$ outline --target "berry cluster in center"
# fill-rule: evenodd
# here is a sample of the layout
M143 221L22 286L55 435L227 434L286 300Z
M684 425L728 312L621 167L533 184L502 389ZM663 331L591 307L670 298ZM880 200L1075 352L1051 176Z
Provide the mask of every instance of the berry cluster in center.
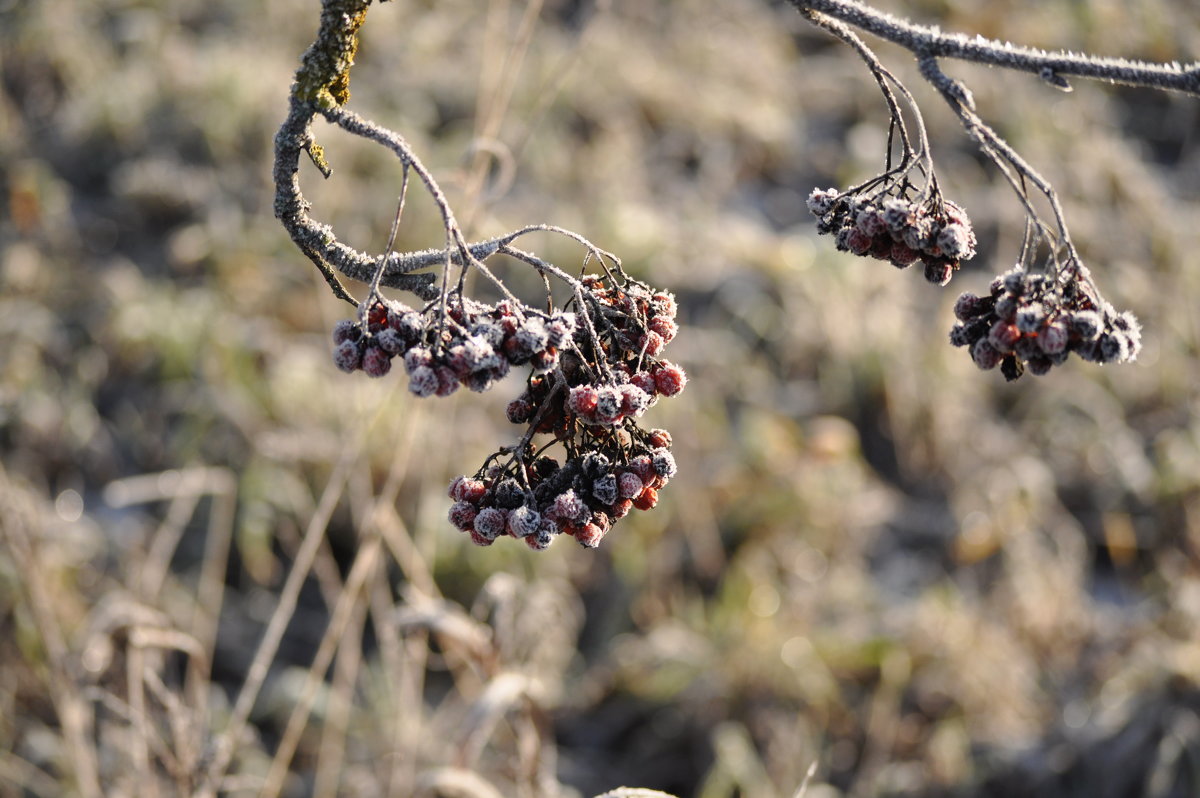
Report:
M934 192L920 202L894 195L870 196L830 188L812 190L806 206L817 219L817 229L820 234L834 234L837 250L887 261L901 270L921 260L926 280L937 285L946 285L962 262L975 256L976 238L967 214L961 207Z

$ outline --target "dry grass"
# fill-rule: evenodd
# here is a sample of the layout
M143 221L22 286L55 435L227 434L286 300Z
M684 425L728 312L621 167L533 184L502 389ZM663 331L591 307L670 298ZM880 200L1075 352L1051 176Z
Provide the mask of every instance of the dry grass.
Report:
M387 3L370 11L351 105L403 132L449 188L474 237L541 220L573 227L679 295L684 331L671 348L693 376L690 390L650 420L673 431L681 473L656 510L624 525L596 553L559 543L541 555L504 545L477 551L445 522L444 484L512 435L501 410L515 388L433 402L410 398L400 380L366 381L331 369L326 332L344 311L271 218L268 159L291 73L316 24L316 3L178 2L165 9L134 3L45 0L0 10L0 280L0 446L0 796L244 795L605 796L979 795L1184 796L1200 790L1200 360L1200 146L1197 102L1083 85L1066 97L1022 77L962 67L984 115L1057 184L1078 242L1112 300L1143 318L1147 346L1137 365L1099 369L1080 363L1007 387L944 344L953 296L882 265L837 256L812 230L801 199L811 187L868 177L879 161L884 113L860 66L792 13L763 2L488 3ZM1005 2L904 5L949 27L1038 44L1167 59L1200 54L1200 19L1190 2ZM1014 256L1021 210L931 97L921 92L947 194L968 206L981 231L982 255L953 285L978 290ZM400 176L377 153L326 131L334 178L304 177L317 213L361 249L383 242ZM406 210L405 248L440 244L433 207Z

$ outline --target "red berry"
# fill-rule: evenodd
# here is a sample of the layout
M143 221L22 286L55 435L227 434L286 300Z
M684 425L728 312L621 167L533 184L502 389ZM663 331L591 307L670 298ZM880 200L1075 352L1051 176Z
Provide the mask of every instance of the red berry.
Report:
M448 519L452 525L461 531L474 531L474 523L478 512L475 506L464 501L458 501L449 508L448 515Z
M687 382L687 376L682 368L668 361L663 361L661 365L654 373L655 384L658 392L668 397L677 395L683 390Z
M588 385L580 385L570 389L568 396L568 408L572 413L589 418L594 414L599 398L599 394L595 387Z
M491 546L494 542L494 538L489 538L481 534L475 530L470 530L470 538L475 545L482 546Z
M594 523L589 523L574 529L574 536L579 543L586 548L596 548L604 536L606 532Z
M670 318L664 315L655 316L649 320L648 326L651 331L658 333L661 337L664 343L670 343L678 333L678 325Z
M648 444L656 449L668 449L672 444L672 437L668 431L660 428L650 430L648 434L647 439Z
M658 499L658 491L652 487L646 487L639 496L633 500L633 505L641 510L649 510L656 506Z
M623 498L614 503L611 507L609 513L612 519L616 520L625 517L629 512L633 504L631 500L627 498Z
M644 488L645 484L641 476L631 471L622 472L618 477L618 495L625 499L631 499L639 495Z
M665 344L663 336L653 330L648 330L638 339L638 348L648 356L654 357L661 352Z

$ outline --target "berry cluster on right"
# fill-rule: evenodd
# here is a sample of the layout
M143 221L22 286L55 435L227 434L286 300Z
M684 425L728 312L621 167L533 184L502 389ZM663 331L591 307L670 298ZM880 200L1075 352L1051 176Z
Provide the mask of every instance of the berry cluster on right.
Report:
M999 366L1008 381L1016 380L1027 370L1036 375L1045 375L1052 367L1063 364L1072 352L1086 361L1102 364L1127 362L1136 359L1141 347L1141 327L1130 311L1118 312L1096 292L1079 267L1066 270L1060 280L1045 274L1031 274L1017 267L995 278L986 297L967 292L960 295L954 309L957 320L949 335L952 345L967 348L976 366L986 371Z
M962 262L975 256L976 238L968 217L963 208L934 192L918 202L901 195L866 196L852 191L841 193L835 188L812 190L806 206L817 219L817 229L819 234L834 234L836 249L891 262L893 266L903 269L921 260L925 279L937 285L946 285Z

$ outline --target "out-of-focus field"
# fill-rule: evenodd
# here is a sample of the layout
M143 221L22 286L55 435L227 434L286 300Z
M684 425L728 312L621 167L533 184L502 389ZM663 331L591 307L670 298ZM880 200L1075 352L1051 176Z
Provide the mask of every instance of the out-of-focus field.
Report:
M350 313L272 218L269 160L292 74L317 25L318 2L7 0L0 12L0 796L192 795L226 749L234 755L221 794L591 796L624 784L707 798L792 796L815 761L806 796L1192 796L1200 786L1200 100L1076 82L1070 95L1023 75L948 63L974 90L981 114L1058 187L1077 242L1109 299L1143 320L1145 349L1136 364L1102 368L1080 362L1009 385L946 343L954 298L1011 266L1020 243L1022 208L898 49L879 49L923 103L945 194L970 210L982 252L942 291L885 264L839 254L815 232L802 201L812 187L860 183L881 166L886 111L862 64L784 5L752 0L548 2L526 27L524 3L394 0L368 13L349 107L404 134L442 182L472 240L542 221L573 228L622 258L630 272L679 295L682 332L665 354L689 369L689 390L646 416L673 433L681 470L654 511L623 520L596 552L562 539L541 555L510 541L479 550L446 523L446 482L516 436L502 409L520 386L417 401L398 374L376 381L334 370L327 331ZM1049 47L1164 60L1200 58L1200 12L1193 1L924 0L887 7L946 28ZM316 216L361 250L384 244L401 173L384 152L316 126L336 173L301 172ZM409 250L443 243L434 206L413 192L398 245ZM275 613L297 555L314 563L293 608ZM246 683L263 685L237 738L224 736ZM286 621L277 651L250 667L272 613ZM581 253L547 239L532 244L573 269Z

